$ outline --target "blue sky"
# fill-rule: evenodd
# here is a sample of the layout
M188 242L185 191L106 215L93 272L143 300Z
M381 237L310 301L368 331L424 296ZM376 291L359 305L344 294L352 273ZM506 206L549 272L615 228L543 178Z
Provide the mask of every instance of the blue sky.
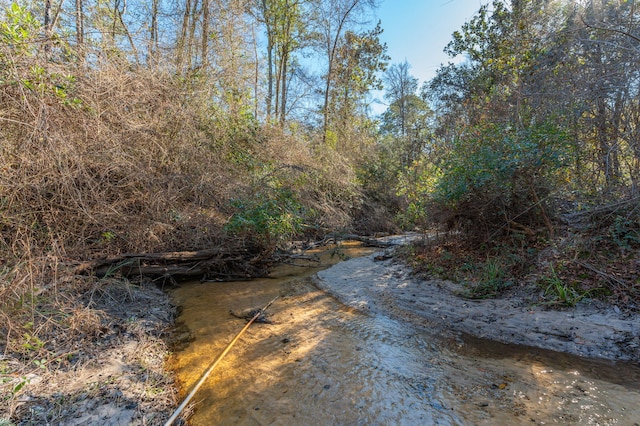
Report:
M399 63L407 60L411 65L410 73L420 80L420 84L434 77L437 69L442 63L446 63L450 60L442 50L451 39L451 34L462 27L465 22L471 19L480 6L489 2L489 0L382 0L376 16L382 21L383 34L380 39L388 45L388 54L391 58L391 63Z

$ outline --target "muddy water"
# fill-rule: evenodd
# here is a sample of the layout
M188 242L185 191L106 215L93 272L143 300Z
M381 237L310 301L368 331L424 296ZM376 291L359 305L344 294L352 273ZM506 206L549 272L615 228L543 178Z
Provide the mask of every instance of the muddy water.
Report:
M196 339L172 358L171 363L186 394L209 364L243 326L244 321L230 315L229 310L239 311L262 306L276 296L280 296L269 310L273 324L253 324L197 394L191 425L419 425L423 424L456 425L571 424L632 425L640 423L640 368L632 365L614 365L534 349L507 346L465 337L445 337L382 316L371 317L342 305L329 295L315 287L309 276L318 269L290 266L281 268L270 279L233 283L192 283L173 291L173 299L184 308L180 320L188 327ZM367 254L362 248L346 247L339 254L349 256ZM324 255L322 264L337 261Z

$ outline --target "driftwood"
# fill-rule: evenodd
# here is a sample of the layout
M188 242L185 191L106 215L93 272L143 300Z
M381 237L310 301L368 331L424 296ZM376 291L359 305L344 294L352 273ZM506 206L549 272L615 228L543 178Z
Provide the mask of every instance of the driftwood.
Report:
M397 245L397 244L391 242L383 241L373 238L365 237L353 234L331 233L321 240L309 243L305 243L305 250L313 249L331 244L336 244L342 241L360 241L364 246L369 247L388 248Z
M304 258L300 255L281 255L266 260L257 250L251 250L245 247L222 247L196 251L163 252L157 253L128 253L92 260L75 265L73 272L79 275L93 274L102 277L112 275L117 273L123 276L133 278L142 276L154 279L164 278L179 279L200 279L204 281L220 281L241 280L267 276L268 264ZM386 248L395 244L352 234L332 234L316 245L325 245L331 242L350 240L361 241L365 246Z
M173 278L179 279L196 278L220 281L246 279L266 275L266 269L256 259L256 254L243 250L232 250L221 248L193 251L150 253L129 253L97 259L81 263L74 268L74 273L79 275L88 274L94 274L101 277L118 273L126 277Z
M209 259L221 253L221 249L214 249L212 250L176 252L148 253L129 253L97 259L81 263L73 270L77 274L84 274L107 265L114 265L129 261L140 262L175 262L196 261Z

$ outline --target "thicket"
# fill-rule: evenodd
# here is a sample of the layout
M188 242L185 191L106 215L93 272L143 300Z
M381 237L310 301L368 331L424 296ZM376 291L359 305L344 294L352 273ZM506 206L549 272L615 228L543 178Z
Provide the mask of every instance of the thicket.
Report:
M566 134L550 122L519 129L508 123L482 122L468 128L451 142L435 163L418 162L405 171L405 186L408 175L421 182L408 197L414 211L428 210L433 218L449 228L462 229L471 238L486 239L490 235L496 236L513 231L531 234L537 232L542 225L551 237L555 231L550 218L555 207L549 193L566 181L566 167L570 159L570 148Z
M504 1L496 0L485 6L455 34L445 50L453 57L462 56L467 60L442 66L434 79L424 85L419 96L435 108L430 134L422 139L420 156L399 171L398 187L409 204L404 217L423 227L434 226L452 231L444 243L416 255L436 272L446 271L470 282L476 297L494 294L531 274L540 276L539 285L555 300L579 299L583 295L613 296L615 301L631 309L640 308L640 277L637 263L640 247L637 238L640 227L640 197L638 191L640 172L638 73L640 39L636 31L640 16L631 2ZM395 115L395 120L407 124L419 110L406 101ZM415 90L404 97L417 96Z
M79 261L126 253L196 250L222 246L248 261L263 260L292 238L323 236L327 231L349 227L364 198L351 160L323 144L321 135L257 120L247 105L221 101L213 81L217 76L203 69L186 76L160 67L139 66L118 49L91 49L71 44L62 38L42 36L42 26L27 9L13 4L0 21L0 337L3 402L9 404L25 382L5 384L5 372L25 371L35 365L61 367L69 360L59 356L81 338L96 338L104 316L94 308L93 296L109 278L83 277L72 274Z

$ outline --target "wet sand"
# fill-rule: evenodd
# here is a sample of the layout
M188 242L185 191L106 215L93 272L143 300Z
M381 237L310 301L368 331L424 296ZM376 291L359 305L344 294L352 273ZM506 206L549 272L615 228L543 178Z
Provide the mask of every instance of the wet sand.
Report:
M425 424L458 425L569 424L633 424L640 415L640 365L583 358L526 346L505 345L487 340L474 340L456 329L465 331L463 311L447 305L451 300L419 291L425 284L412 278L402 265L388 261L376 262L374 254L340 263L312 277L308 270L286 271L271 279L219 284L193 283L172 291L172 299L184 309L178 320L191 331L193 340L184 350L174 354L171 364L184 395L245 322L228 312L258 307L279 296L268 312L273 323L252 326L205 383L190 407L192 425L280 425L303 424L332 425ZM320 287L325 288L340 298L341 302ZM446 295L444 286L436 291Z
M421 280L412 276L408 267L391 259L376 261L379 256L374 254L338 264L317 274L316 282L319 287L329 292L346 305L374 315L379 314L409 322L417 326L437 330L444 335L455 333L465 333L476 337L504 343L523 345L573 354L582 357L628 361L640 364L640 315L622 313L613 306L605 306L585 300L573 308L553 310L545 306L533 304L524 298L514 297L503 299L469 299L459 296L462 286L443 280Z

